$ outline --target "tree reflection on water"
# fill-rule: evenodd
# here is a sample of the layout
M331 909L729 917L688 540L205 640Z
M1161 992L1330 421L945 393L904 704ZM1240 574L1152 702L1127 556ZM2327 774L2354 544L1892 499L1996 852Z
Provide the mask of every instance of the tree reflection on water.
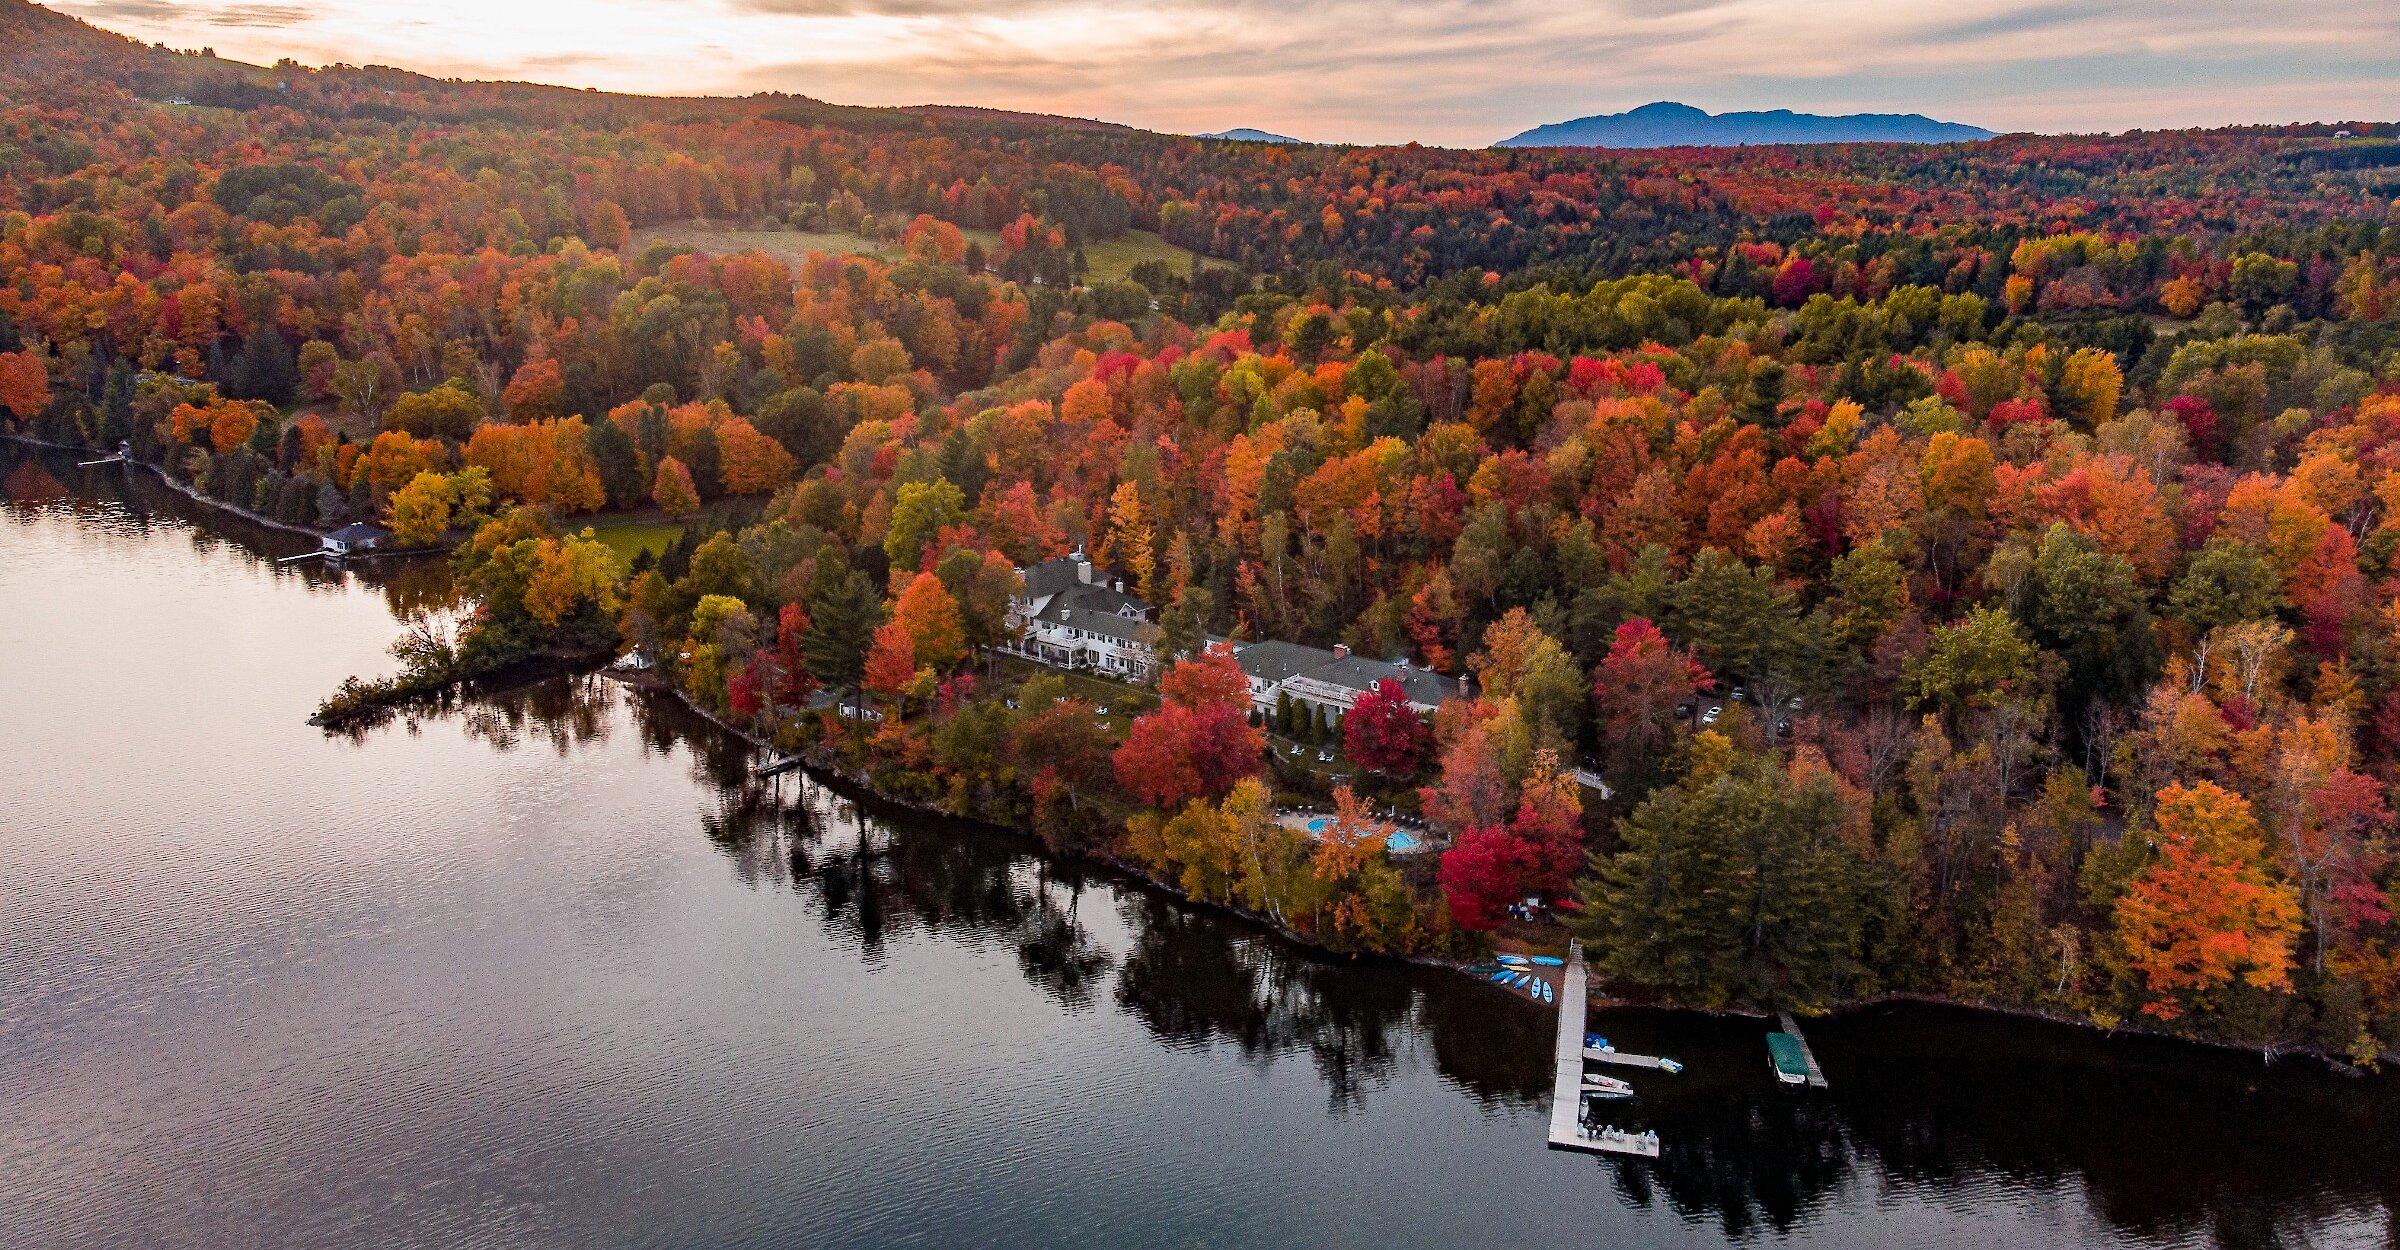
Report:
M2131 1238L2247 1246L2316 1245L2328 1226L2365 1221L2400 1243L2400 1085L2387 1078L2341 1081L2296 1062L2270 1068L2247 1056L1919 1004L1893 1004L1808 1025L1833 1088L1791 1092L1768 1077L1761 1020L1627 1009L1599 1011L1591 1024L1629 1052L1675 1055L1689 1066L1681 1076L1635 1074L1644 1096L1622 1110L1625 1127L1656 1129L1669 1147L1658 1161L1600 1160L1622 1200L1715 1226L1732 1240L1793 1232L1842 1194L1921 1191L1946 1205L2080 1200ZM508 750L540 742L561 753L608 735L622 706L649 751L684 755L712 802L697 821L744 885L794 893L834 940L874 965L904 936L1011 953L1025 981L1070 1014L1114 1007L1170 1048L1226 1047L1254 1065L1303 1056L1324 1084L1329 1115L1352 1114L1401 1073L1423 1065L1488 1108L1540 1109L1548 1098L1554 1016L1449 973L1390 962L1331 959L1097 867L1047 858L1033 839L894 809L793 775L757 782L755 753L672 701L593 678L554 681L472 701L459 711L473 736Z

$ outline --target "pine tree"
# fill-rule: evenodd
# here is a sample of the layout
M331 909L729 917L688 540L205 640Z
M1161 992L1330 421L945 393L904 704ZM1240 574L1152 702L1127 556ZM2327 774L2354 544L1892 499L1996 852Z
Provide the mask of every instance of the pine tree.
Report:
M834 556L822 557L802 599L811 626L804 638L803 649L808 670L827 687L842 689L854 688L862 674L875 629L881 624L881 606L869 579Z
M1598 877L1586 886L1579 928L1593 945L1597 963L1616 979L1664 991L1680 1001L1712 1007L1738 1001L1777 1006L1827 1001L1840 993L1853 970L1860 931L1861 859L1841 837L1842 800L1822 777L1797 786L1771 756L1708 765L1649 799L1620 825L1621 851L1599 863Z

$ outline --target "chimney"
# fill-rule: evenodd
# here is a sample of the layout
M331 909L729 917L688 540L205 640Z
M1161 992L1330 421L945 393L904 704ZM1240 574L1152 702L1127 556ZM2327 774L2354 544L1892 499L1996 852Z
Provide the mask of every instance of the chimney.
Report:
M1093 567L1089 559L1084 556L1079 549L1075 556L1078 579L1080 583L1089 585L1092 581Z
M1336 643L1332 648L1334 659L1340 659L1347 658L1349 654L1349 649L1346 644Z
M1117 593L1121 594L1125 592L1125 582L1121 576L1114 579L1113 588Z

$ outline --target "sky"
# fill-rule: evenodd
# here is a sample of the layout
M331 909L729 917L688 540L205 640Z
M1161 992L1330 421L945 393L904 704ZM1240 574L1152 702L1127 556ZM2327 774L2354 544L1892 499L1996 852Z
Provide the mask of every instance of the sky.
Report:
M55 7L137 38L257 62L388 64L441 76L512 79L655 94L736 95L774 89L847 104L970 104L1106 119L1174 133L1254 127L1315 141L1479 146L1540 124L1672 98L1713 111L1782 108L1811 112L1918 112L1995 129L2080 132L2312 120L2387 119L2400 115L2400 3L2385 0L1531 0L573 0L53 0Z

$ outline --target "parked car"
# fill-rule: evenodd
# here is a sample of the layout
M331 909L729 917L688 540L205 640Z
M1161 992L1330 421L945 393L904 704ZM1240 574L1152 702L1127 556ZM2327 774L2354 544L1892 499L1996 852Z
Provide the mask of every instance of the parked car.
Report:
M1703 715L1702 720L1703 725L1713 725L1719 718L1723 710L1722 705L1710 707Z
M1335 757L1335 753L1329 749L1323 749L1318 752L1317 758L1319 762L1331 763Z

